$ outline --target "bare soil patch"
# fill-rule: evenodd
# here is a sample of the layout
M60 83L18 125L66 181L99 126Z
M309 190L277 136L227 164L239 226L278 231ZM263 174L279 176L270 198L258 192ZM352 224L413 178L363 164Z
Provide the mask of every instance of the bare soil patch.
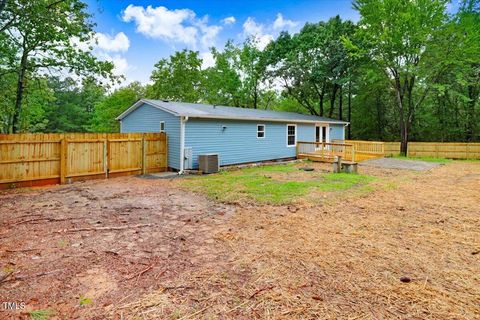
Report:
M227 205L210 201L203 196L178 189L175 182L164 180L144 180L132 177L0 194L0 239L2 272L14 272L0 283L1 300L26 301L29 310L54 309L57 318L114 319L296 319L480 319L480 220L478 208L480 201L480 163L453 162L424 172L383 168L362 167L360 172L377 177L369 192L352 194L349 190L333 194L317 192L316 197L325 197L325 201L296 203L292 205L257 205L250 203ZM28 312L1 311L0 317L25 318ZM307 164L319 172L330 169L326 164Z
M443 164L418 160L411 160L391 158L381 158L379 159L375 159L363 161L360 165L363 166L367 166L384 168L395 169L411 170L420 171L425 171L430 170Z
M0 195L0 246L1 276L6 278L0 282L0 301L26 302L27 310L14 312L1 310L0 317L26 318L28 311L50 309L60 318L104 319L108 314L114 317L114 309L153 290L157 290L176 285L175 279L183 273L213 265L224 258L224 249L215 243L213 236L235 209L228 206L207 201L204 197L171 188L171 181L161 180L145 180L133 177L128 177L62 186L5 192Z

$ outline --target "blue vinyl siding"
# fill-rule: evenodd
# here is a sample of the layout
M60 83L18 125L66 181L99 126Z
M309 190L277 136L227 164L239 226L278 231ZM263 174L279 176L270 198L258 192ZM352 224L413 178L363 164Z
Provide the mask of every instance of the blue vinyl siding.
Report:
M139 132L160 132L160 122L165 120L165 126L168 142L168 166L180 170L180 117L176 116L147 104L143 104L124 118L123 117L121 129L122 133Z
M287 127L287 123L275 122L262 122L230 120L210 119L190 118L186 124L185 131L185 147L191 147L193 158L193 168L198 168L198 155L208 153L219 153L220 165L228 165L233 164L268 160L293 157L296 156L296 147L287 147L287 139L286 135ZM297 141L314 141L315 137L315 125L297 123ZM257 139L257 124L265 124L265 138L261 139ZM225 131L221 128L225 126Z
M344 134L345 126L346 125L340 124L331 124L329 125L330 129L330 141L332 142L335 140L344 140L345 138Z

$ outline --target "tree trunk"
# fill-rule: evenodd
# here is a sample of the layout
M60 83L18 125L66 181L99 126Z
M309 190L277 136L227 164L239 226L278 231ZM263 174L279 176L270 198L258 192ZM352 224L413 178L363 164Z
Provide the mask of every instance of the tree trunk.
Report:
M472 86L468 86L468 92L469 100L467 103L467 123L466 127L467 127L465 140L470 142L475 140L475 106L476 94L474 86L470 85Z
M325 80L323 81L322 90L320 96L320 104L319 109L320 107L319 114L321 116L325 115L324 114L324 101L326 85L326 81Z
M404 156L408 155L407 154L408 140L408 130L406 125L405 112L403 101L402 88L400 80L398 76L395 77L395 88L398 107L399 113L400 136L401 140L400 149L400 154Z
M343 119L343 86L340 86L339 97L339 112L338 119L342 121Z
M351 81L349 81L348 92L348 104L347 121L349 122L348 129L348 139L350 140L352 139L351 134L351 97Z
M15 106L12 119L12 133L18 133L21 129L21 114L22 104L25 85L24 87L25 76L27 67L27 60L28 56L25 50L22 56L20 65L20 69L18 73L17 86Z
M319 113L320 116L323 116L324 112L324 94L323 92L320 96L320 100Z
M408 130L406 125L402 120L401 122L401 140L400 151L401 155L406 156L407 156L408 140Z
M377 124L377 129L378 139L382 141L383 141L384 137L384 119L383 121L384 113L381 101L381 92L382 91L378 90L376 96L376 102Z
M334 84L331 98L330 103L329 116L327 117L331 118L333 115L333 113L335 105L336 95L338 89L338 85L336 84Z

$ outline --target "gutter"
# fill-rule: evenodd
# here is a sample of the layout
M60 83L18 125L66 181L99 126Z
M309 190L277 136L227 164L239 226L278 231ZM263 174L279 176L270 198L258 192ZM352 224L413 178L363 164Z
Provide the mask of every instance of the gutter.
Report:
M180 119L180 169L178 173L180 175L184 173L185 149L185 123L189 120L188 116L184 117L185 116L181 116Z

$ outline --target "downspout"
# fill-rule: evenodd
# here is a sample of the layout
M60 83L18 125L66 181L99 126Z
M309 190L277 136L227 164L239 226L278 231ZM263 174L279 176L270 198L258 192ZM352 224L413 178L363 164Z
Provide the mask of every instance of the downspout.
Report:
M345 135L346 127L349 126L350 123L346 123L344 126L343 135L343 139L345 142Z
M180 175L184 173L185 149L184 151L185 145L185 124L188 120L188 116L185 117L181 116L180 119L180 169L178 173Z

